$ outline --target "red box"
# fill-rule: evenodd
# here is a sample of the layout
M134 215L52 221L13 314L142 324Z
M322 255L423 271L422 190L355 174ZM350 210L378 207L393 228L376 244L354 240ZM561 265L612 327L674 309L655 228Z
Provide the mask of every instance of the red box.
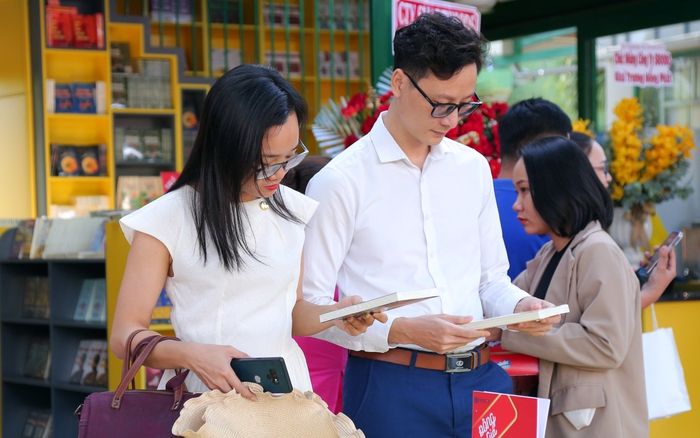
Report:
M550 401L547 399L489 392L473 391L472 438L544 438Z

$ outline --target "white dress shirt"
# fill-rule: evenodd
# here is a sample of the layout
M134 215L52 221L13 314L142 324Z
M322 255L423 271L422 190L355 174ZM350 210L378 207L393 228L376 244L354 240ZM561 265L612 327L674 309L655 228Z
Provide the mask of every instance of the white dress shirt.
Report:
M307 188L307 195L321 203L306 228L304 286L304 299L319 304L333 303L334 289L337 283L340 298L357 294L368 300L399 291L438 288L440 297L388 311L389 321L385 324L375 323L363 335L352 337L334 327L316 336L353 350L384 352L397 345L388 343L388 334L394 318L446 313L454 315L473 316L475 320L512 313L518 301L530 295L512 285L507 273L509 265L502 236L490 169L484 157L471 148L447 139L432 147L421 170L411 162L383 124L384 112L369 133L335 158L312 179ZM457 350L468 350L483 342L483 338ZM418 349L414 344L403 347Z

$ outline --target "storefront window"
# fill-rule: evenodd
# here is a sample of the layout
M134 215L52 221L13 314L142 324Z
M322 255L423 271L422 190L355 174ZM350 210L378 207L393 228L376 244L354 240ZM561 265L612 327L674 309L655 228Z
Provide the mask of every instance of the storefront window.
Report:
M490 61L479 78L478 88L481 99L506 101L510 105L522 100L534 97L541 97L556 103L573 119L578 119L577 72L577 35L575 27L493 42Z

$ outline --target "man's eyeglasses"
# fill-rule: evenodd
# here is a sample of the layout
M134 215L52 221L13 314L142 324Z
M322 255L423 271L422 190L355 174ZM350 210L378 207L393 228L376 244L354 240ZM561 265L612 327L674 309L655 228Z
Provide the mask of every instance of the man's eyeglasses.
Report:
M404 72L404 73L409 79L413 85L433 107L431 114L432 117L437 118L443 118L449 116L456 108L458 111L459 118L468 116L478 109L483 103L475 92L473 96L476 100L471 102L466 102L458 104L450 103L439 103L433 102L409 75Z
M283 166L286 172L296 166L308 155L309 151L300 139L299 141L299 145L302 149L302 152L296 154L286 161L281 163L267 165L260 169L256 169L256 179L261 180L268 178L272 176L278 172Z

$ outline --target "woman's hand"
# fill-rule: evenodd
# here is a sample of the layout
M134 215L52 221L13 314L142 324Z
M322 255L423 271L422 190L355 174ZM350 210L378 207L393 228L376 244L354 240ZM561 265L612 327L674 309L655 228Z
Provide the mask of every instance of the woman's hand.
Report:
M350 316L340 321L334 321L335 326L353 336L366 332L367 328L373 324L375 320L384 323L389 319L383 312L373 312L355 316ZM354 296L346 297L339 301L336 305L332 306L332 310L343 308L352 305L358 304L362 302L362 298L356 295Z
M560 315L557 315L537 321L533 321L509 325L507 327L508 329L522 332L534 336L543 336L550 331L553 325L558 323L562 320ZM519 301L514 310L514 313L523 312L533 310L537 310L550 307L556 307L552 303L533 297L526 297Z
M640 292L641 306L642 310L657 301L669 285L676 275L676 262L675 251L669 249L665 246L661 247L655 246L654 251L659 251L659 259L655 268L649 276L648 281L642 287ZM648 251L644 253L647 261L651 255Z
M231 368L230 363L233 358L245 358L249 356L231 346L194 343L187 343L187 351L190 353L188 359L188 369L196 374L209 389L217 389L223 393L227 393L234 389L245 398L253 401L257 401L257 397L246 387L244 386Z

